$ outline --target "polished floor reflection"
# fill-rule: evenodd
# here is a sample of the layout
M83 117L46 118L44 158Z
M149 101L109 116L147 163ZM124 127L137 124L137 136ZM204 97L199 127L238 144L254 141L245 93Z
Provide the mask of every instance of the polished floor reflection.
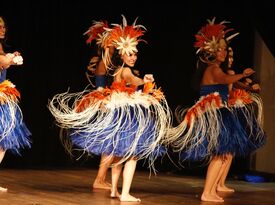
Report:
M275 183L271 182L261 183L251 183L244 181L230 179L227 184L237 191L232 194L223 194L225 202L219 203L201 202L199 198L203 188L204 178L199 176L183 176L161 173L155 176L154 175L149 178L149 172L143 171L136 171L131 191L132 194L142 200L140 203L132 202L121 202L117 199L113 199L109 197L109 191L101 190L93 190L91 186L98 170L92 169L48 169L6 169L2 168L0 171L0 185L8 188L8 193L0 192L0 205L120 205L136 204L149 205L193 205L200 204L204 205L211 204L238 205L268 205L275 204ZM110 175L107 179L110 180Z

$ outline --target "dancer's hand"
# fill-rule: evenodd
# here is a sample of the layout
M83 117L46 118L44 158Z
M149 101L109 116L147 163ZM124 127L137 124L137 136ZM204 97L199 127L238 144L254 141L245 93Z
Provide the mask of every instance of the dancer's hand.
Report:
M250 68L246 68L243 72L243 76L246 77L247 77L255 73L255 71L254 70Z
M257 82L256 84L254 84L251 86L253 90L257 91L261 90L260 86Z
M153 82L154 82L154 79L153 74L145 74L144 78L143 79L144 83Z
M15 56L13 59L13 63L14 61L15 65L22 65L23 63L23 57L20 55Z
M20 54L19 52L15 52L13 53L7 53L6 56L9 60L10 58L10 65L22 65L23 63L23 58Z

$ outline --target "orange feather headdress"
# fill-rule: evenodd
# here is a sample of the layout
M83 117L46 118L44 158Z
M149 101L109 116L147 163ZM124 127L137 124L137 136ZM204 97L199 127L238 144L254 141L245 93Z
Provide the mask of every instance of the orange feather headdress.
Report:
M226 36L227 33L234 30L235 29L229 28L227 28L225 24L230 22L226 21L223 21L217 24L215 24L215 17L211 20L207 19L208 23L209 24L207 24L201 28L197 34L195 35L196 41L194 44L194 48L198 48L196 53L203 52L210 53L208 54L213 54L217 52L221 45L220 42L222 39L228 42L233 38L239 34L240 33L236 33L231 35L227 37Z
M109 22L105 21L101 20L102 21L93 21L93 22L92 26L82 35L88 35L88 39L86 41L87 44L89 44L94 40L96 40L96 44L101 46L102 48L104 45L104 39L106 39L107 35L107 28L109 28L108 23Z
M113 46L117 49L118 49L120 54L124 55L125 54L129 55L137 52L138 51L136 47L141 40L141 36L143 36L146 29L143 25L136 25L137 17L135 20L133 24L131 25L127 25L127 21L125 17L122 15L123 20L122 25L118 24L112 24L114 28L108 29L106 29L110 32L105 42L105 47Z

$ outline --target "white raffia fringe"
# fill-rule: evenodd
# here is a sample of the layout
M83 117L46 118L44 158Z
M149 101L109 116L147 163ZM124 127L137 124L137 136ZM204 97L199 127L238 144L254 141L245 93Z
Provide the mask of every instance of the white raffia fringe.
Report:
M107 97L102 100L95 100L81 112L76 112L75 108L78 101L90 91L82 91L84 92L72 93L65 92L65 93L55 95L49 102L48 107L50 111L56 120L57 124L62 128L75 130L75 132L93 133L93 136L86 137L84 150L89 150L89 147L95 144L99 144L103 145L106 140L111 140L112 146L116 147L118 141L112 141L123 126L124 131L129 125L129 129L134 125L130 123L127 125L123 124L126 118L130 119L130 115L134 115L138 122L138 128L135 128L134 139L126 154L121 159L118 163L121 163L135 155L135 151L140 138L154 119L155 131L152 136L148 137L154 140L139 154L138 159L146 158L149 162L149 166L152 167L155 160L156 155L152 155L152 152L156 151L158 146L160 146L166 137L171 125L172 114L164 97L160 102L154 97L152 95L137 91L131 94L124 92L113 92ZM112 132L106 131L111 124L112 126ZM100 142L98 138L104 134L104 139ZM146 110L146 117L144 114L144 110Z
M14 98L2 92L0 92L0 97L4 104L0 105L0 117L2 128L2 134L0 137L0 141L1 141L8 136L9 136L15 127L18 120L16 118L17 111L21 117L22 116L22 114L20 107L18 106L17 99ZM22 121L22 117L19 118L21 118Z
M206 139L209 143L207 149L207 156L211 156L212 152L216 147L218 142L218 138L220 133L220 122L222 122L220 112L220 108L226 109L233 114L237 114L235 109L242 108L238 111L241 111L246 119L250 132L249 136L254 136L255 138L255 133L253 133L253 119L256 117L261 129L263 126L263 104L261 99L259 95L255 93L248 93L252 101L251 103L245 103L241 99L237 99L233 105L221 104L217 105L215 100L208 101L204 105L204 110L202 110L200 104L203 99L208 96L202 96L196 104L190 108L184 108L186 109L178 108L176 110L176 117L180 123L178 125L169 130L168 136L166 139L168 144L172 144L174 151L179 152L183 150L183 149L187 151L195 149ZM192 108L196 108L196 113L191 115L189 121L187 121L186 116ZM262 132L257 132L256 139L262 136Z
M204 99L200 97L200 100L193 106L189 109L176 110L176 114L178 119L184 119L181 123L170 130L168 139L172 142L172 145L175 151L178 152L184 149L189 150L196 149L205 139L201 136L212 136L207 138L209 144L206 150L209 152L217 146L218 136L220 132L220 127L219 123L220 121L219 108L215 102L215 100L206 103L203 111L200 106L196 106ZM194 107L196 107L196 115L192 114L189 123L184 116ZM224 107L224 105L221 106Z

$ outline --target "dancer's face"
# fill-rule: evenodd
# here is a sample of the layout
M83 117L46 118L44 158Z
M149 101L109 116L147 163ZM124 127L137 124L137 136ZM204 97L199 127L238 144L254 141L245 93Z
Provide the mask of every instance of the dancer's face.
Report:
M234 60L233 56L233 52L232 48L230 49L229 47L228 54L228 67L231 68Z
M226 58L227 54L227 46L224 40L221 40L219 44L219 48L217 52L216 53L216 60L219 62L224 62Z
M228 67L231 68L234 60L233 57L234 56L229 56L228 59Z
M5 38L6 30L5 24L2 18L0 16L0 39L4 39Z
M122 59L125 64L131 67L134 67L135 64L137 59L137 53L130 54L128 55L125 53L126 54L122 55Z

